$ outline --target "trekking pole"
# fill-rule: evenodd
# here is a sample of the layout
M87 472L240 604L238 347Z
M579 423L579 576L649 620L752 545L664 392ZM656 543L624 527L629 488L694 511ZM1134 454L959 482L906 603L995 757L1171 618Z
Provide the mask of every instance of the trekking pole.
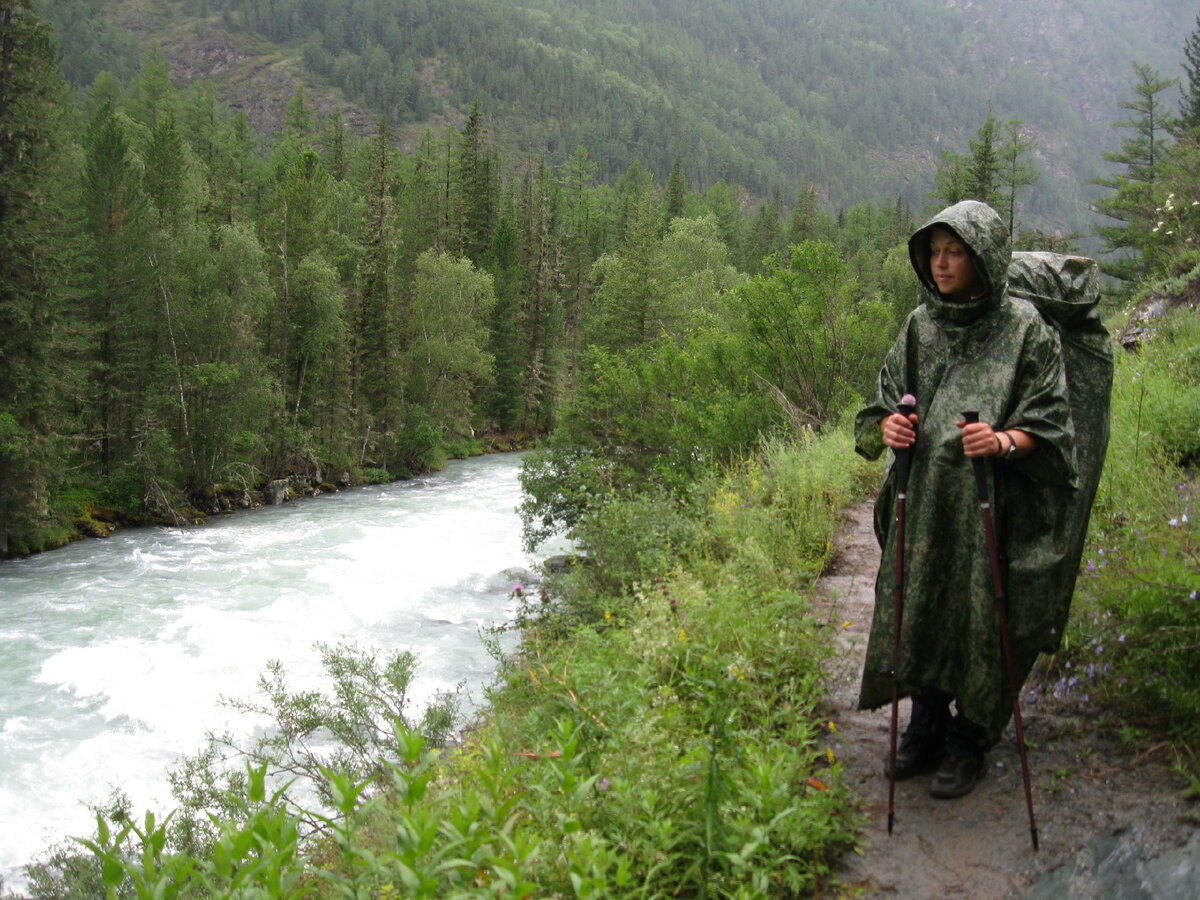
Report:
M902 618L903 596L905 520L905 512L912 446L895 452L897 471L897 492L895 525L896 547L894 617L894 634L892 654L892 696L890 730L889 795L888 802L887 827L889 836L893 832L895 781L897 746L897 727L900 633ZM915 411L916 399L912 394L904 394L896 411L907 418Z
M1038 835L1034 817L1030 777L1016 682L1009 636L1007 617L1007 602L1001 576L990 504L984 460L980 458L973 458L972 465L981 509L996 602L1002 644L1013 707L1013 716L1022 770L1032 844L1034 851L1038 851ZM979 410L965 410L962 414L966 424L979 422Z

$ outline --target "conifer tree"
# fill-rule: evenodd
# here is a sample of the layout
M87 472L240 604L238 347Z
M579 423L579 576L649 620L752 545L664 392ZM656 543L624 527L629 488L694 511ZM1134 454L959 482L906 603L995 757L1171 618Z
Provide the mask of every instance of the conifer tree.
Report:
M315 112L307 101L303 83L297 85L292 97L285 106L283 132L286 137L297 138L305 142L313 136L315 129Z
M1182 97L1180 107L1180 114L1177 125L1177 132L1181 137L1189 133L1194 140L1200 141L1200 14L1197 14L1196 27L1189 35L1184 45L1185 62L1181 65L1184 70L1186 83L1182 85Z
M986 119L978 130L975 140L969 141L968 183L967 187L970 197L995 206L999 165L997 144L998 140L996 117L989 101Z
M147 207L124 125L112 108L105 105L89 125L83 179L86 296L97 349L90 384L92 394L88 419L94 430L88 442L97 449L97 465L102 476L112 475L118 467L129 463L138 413L136 407L152 369L155 317L148 313L152 291L152 278L148 266Z
M368 438L372 431L378 440L386 442L400 418L397 406L400 396L395 369L396 346L395 341L396 317L392 269L395 252L395 235L391 197L391 131L386 117L381 117L371 148L368 166L364 247L365 253L360 266L360 288L357 339L357 375L359 405L364 417Z
M477 265L481 265L491 244L491 233L494 226L498 198L495 153L489 145L478 101L472 105L458 142L456 164L458 203L461 218L456 224L459 247L464 255Z
M683 168L682 153L678 152L667 180L664 203L664 228L674 219L682 216L684 212L687 193L687 182Z
M522 394L522 362L520 324L521 299L518 295L518 243L513 211L509 208L501 213L494 231L488 259L488 268L493 280L495 300L490 317L487 349L493 360L493 378L485 403L485 410L494 426L505 432L516 427L521 412Z
M524 183L519 236L520 295L522 304L520 319L524 374L523 378L520 423L522 429L540 429L548 424L554 409L554 389L558 348L557 341L561 333L561 279L562 269L560 227L548 169L543 158L534 170L527 171Z
M993 108L989 101L986 118L977 131L975 138L969 141L969 153L963 155L944 150L940 153L939 163L935 175L935 189L929 196L935 207L942 208L967 199L979 200L994 206L1001 205L998 193L1001 176L1001 166L998 128Z
M742 221L740 209L743 198L723 180L719 180L704 194L704 207L715 215L722 239L732 254L740 250L741 242Z
M309 288L324 288L324 271L315 262L316 258L328 261L326 246L334 232L330 218L332 202L331 180L315 151L307 147L289 160L289 146L286 141L277 154L278 173L266 211L260 222L264 243L272 256L278 307L275 314L268 317L268 352L277 362L285 409L296 415L302 406L301 384L307 364L296 343L297 339L306 346L313 345L308 336L296 333L303 323L294 319L294 276L301 262L310 255L315 259L309 270Z
M742 254L742 270L752 274L763 272L766 268L765 259L779 252L781 242L782 204L780 193L777 189L771 202L761 204L755 216L750 224Z
M820 210L815 186L807 172L788 220L786 240L787 244L793 245L817 239Z
M586 149L580 145L569 159L565 168L563 184L565 203L564 264L564 336L568 354L567 367L572 372L579 353L579 327L589 294L591 284L588 274L593 258L593 246L598 224L592 196L592 183L598 167L590 158Z
M1007 222L1010 239L1016 236L1016 217L1017 195L1021 188L1035 185L1040 177L1038 171L1026 158L1037 150L1036 138L1022 131L1023 121L1014 118L1004 124L1004 140L998 152L997 185L998 189L997 208Z
M656 255L660 244L661 207L656 193L650 188L630 203L624 236L617 250L598 259L593 268L593 278L596 282L592 306L587 313L584 328L585 343L616 351L625 351L657 338L663 333L663 292Z
M1096 230L1110 256L1101 262L1105 272L1123 280L1134 281L1145 275L1146 263L1143 252L1151 238L1156 216L1157 200L1154 189L1166 159L1167 142L1174 120L1160 95L1178 83L1178 79L1166 79L1149 65L1134 63L1135 79L1132 98L1121 102L1120 107L1133 113L1132 118L1116 122L1113 126L1131 132L1122 139L1119 151L1104 153L1105 159L1122 167L1114 177L1095 179L1094 183L1111 189L1111 194L1096 203L1095 210L1117 224L1100 224Z
M151 131L165 118L174 114L178 99L177 91L171 81L167 60L158 47L154 46L146 55L132 81L130 92L126 105L130 117Z
M625 240L627 229L636 210L644 201L648 193L656 191L653 176L645 168L640 161L635 159L627 168L617 181L615 187L620 200L620 209L616 235L618 242Z
M347 175L347 140L345 122L340 107L335 106L321 121L321 143L324 154L324 162L334 181L344 181Z
M935 183L934 190L927 195L933 207L942 208L952 205L970 197L970 176L967 160L960 154L956 154L943 149L939 155L939 161L934 177Z
M174 114L169 114L161 119L153 129L144 153L144 168L143 185L148 198L160 217L175 221L182 215L185 192L184 182L186 163L183 141L176 127Z
M404 236L401 267L404 278L409 278L414 271L416 257L427 248L443 250L447 247L445 223L443 176L440 160L442 148L430 129L425 129L414 154L404 160L405 172L403 178L402 209L397 211L401 218L400 229Z
M48 28L35 14L29 0L0 0L0 559L13 552L37 549L36 531L47 524L58 462L54 442L60 425L55 384L67 381L62 348L54 343L60 317L56 298L61 295L63 235L58 223L64 219L58 202L63 192L62 168L63 126L69 103Z

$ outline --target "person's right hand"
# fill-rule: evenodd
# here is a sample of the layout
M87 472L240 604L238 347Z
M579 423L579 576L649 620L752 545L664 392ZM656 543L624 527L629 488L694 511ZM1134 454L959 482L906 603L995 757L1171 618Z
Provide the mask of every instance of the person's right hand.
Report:
M915 442L916 436L917 414L913 413L906 417L898 413L893 413L881 420L881 427L884 444L895 451L908 448Z

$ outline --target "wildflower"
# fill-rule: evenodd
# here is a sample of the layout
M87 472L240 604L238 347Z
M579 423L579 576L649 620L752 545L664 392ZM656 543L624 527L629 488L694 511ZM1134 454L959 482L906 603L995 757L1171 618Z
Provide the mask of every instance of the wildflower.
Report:
M608 790L610 786L610 780L606 777L602 777L596 786L598 792L603 792Z
M847 629L852 626L852 622L850 621L845 621L842 626L843 630Z
M611 620L611 613L607 608L604 612L604 620L607 621Z
M828 723L828 728L831 733L836 733L837 729L836 724L832 719Z
M827 748L826 753L826 757L829 764L832 765L836 762L836 758L834 752L831 748Z
M679 632L679 641L684 642L687 636L686 629L681 628Z

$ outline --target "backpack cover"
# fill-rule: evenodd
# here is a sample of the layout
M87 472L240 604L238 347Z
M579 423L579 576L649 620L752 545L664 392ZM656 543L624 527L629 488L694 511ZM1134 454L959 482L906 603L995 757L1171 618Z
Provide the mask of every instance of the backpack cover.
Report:
M1092 506L1102 472L1110 431L1110 403L1114 367L1112 339L1101 321L1097 307L1100 294L1099 267L1094 259L1047 252L1013 252L1007 275L1009 295L1032 302L1059 334L1064 358L1070 410L1074 424L1078 488L1061 525L1060 537L1070 549L1071 567L1064 566L1064 578L1075 580L1082 554Z

